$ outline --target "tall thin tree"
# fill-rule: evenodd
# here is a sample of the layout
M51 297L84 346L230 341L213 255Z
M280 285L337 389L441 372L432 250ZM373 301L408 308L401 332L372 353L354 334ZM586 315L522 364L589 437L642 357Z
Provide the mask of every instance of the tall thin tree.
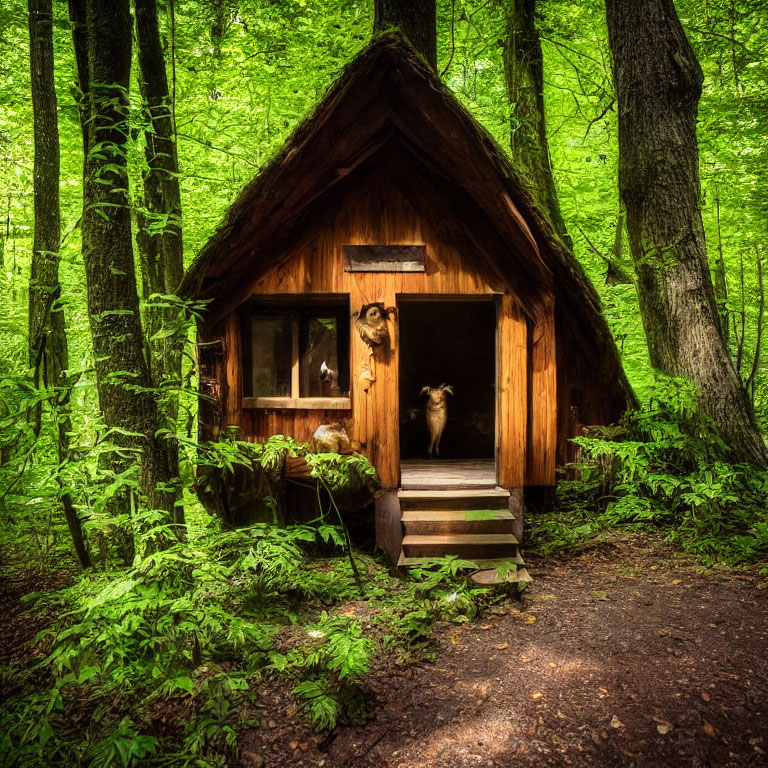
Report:
M144 298L157 294L175 294L183 275L182 213L173 107L161 41L156 0L135 0L135 7L140 87L145 109L147 124L145 131L145 167L143 171L143 204L137 211L138 228L136 239L140 257ZM145 330L152 354L152 371L156 386L168 385L167 395L164 399L164 415L172 424L178 413L178 397L175 388L181 383L182 359L176 336L159 332L174 322L177 311L161 302L150 305L145 317ZM166 446L170 474L178 475L178 444L173 440L166 440ZM177 523L183 523L183 507L177 503L174 516Z
M539 204L547 214L557 234L570 244L566 226L561 212L552 171L546 128L544 97L544 66L542 48L535 22L536 0L507 0L506 37L503 53L505 80L511 108L510 147L515 166L533 190Z
M69 458L72 426L69 409L70 384L66 379L69 365L67 332L59 278L60 222L59 183L60 157L56 90L55 92L52 0L28 0L31 85L34 137L34 233L29 288L29 360L36 384L53 389L51 401L55 424L58 455L61 464ZM81 522L70 493L61 476L57 475L65 515L78 559L84 568L90 565ZM37 408L34 417L39 432L42 409Z
M699 160L696 133L697 110L704 76L674 8L673 0L606 0L609 40L612 51L619 120L619 186L626 208L629 242L637 276L638 297L652 365L665 374L687 378L697 386L700 408L716 422L737 456L761 466L766 466L766 446L755 424L749 403L723 338L708 262L700 205Z
M139 210L137 238L142 267L142 276L145 298L153 293L172 294L177 288L183 275L183 250L181 220L181 200L172 106L159 28L156 0L135 0L135 8L140 87L145 107L147 126L145 132L145 166L143 174L143 208ZM163 344L155 344L153 362L163 373L180 379L180 356ZM151 313L147 335L152 336L163 319L161 313Z
M88 83L79 82L87 110L83 123L86 138L84 192L82 224L83 253L99 403L105 421L119 450L112 454L111 469L117 474L131 465L133 451L140 453L142 490L153 508L166 511L172 520L175 496L171 488L174 478L169 466L167 453L157 431L160 424L157 403L153 392L148 353L141 324L132 245L127 173L128 99L131 59L131 18L128 0L89 0L85 4L84 46L78 53L87 60ZM127 561L132 556L128 539L123 542L123 555ZM81 6L75 8L75 18L83 19ZM76 7L83 0L70 0ZM127 509L127 499L123 499L123 510Z

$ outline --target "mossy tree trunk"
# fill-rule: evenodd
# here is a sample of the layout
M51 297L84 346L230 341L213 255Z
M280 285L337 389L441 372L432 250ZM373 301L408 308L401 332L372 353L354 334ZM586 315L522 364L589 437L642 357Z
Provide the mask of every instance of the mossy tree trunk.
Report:
M717 423L737 457L765 467L766 450L723 337L708 264L700 204L699 161L696 134L697 109L703 82L702 71L680 23L672 0L606 0L609 40L613 56L619 120L619 188L626 207L629 241L636 272L639 302L652 365L665 374L687 378L697 386L701 410Z
M183 276L183 250L181 220L181 199L179 185L177 156L171 99L159 31L156 0L135 0L136 22L140 83L148 124L145 134L145 166L143 174L143 208L139 210L137 240L140 253L145 299L152 293L174 294ZM163 374L180 379L180 355L166 344L153 344L153 360L163 368ZM153 332L159 329L163 321L162 313L150 313L150 322Z
M28 0L31 86L34 136L34 229L29 288L29 362L34 374L35 385L53 388L52 406L56 428L57 449L60 464L69 458L72 426L69 409L69 401L72 382L67 381L67 370L69 366L67 333L59 279L60 219L59 188L60 153L54 67L52 0ZM84 568L90 566L90 558L85 543L81 522L71 496L61 477L57 475L65 515L78 559ZM40 431L41 407L34 414L36 432Z
M90 113L90 109L88 101L89 83L87 42L86 35L86 0L68 0L68 9L75 57L76 75L76 84L75 97L78 108L78 116L84 151L84 166L85 164L85 153L88 143L88 125L87 121Z
M140 73L139 81L148 124L145 133L145 166L143 170L143 204L137 211L138 230L136 236L141 265L143 293L146 301L152 294L175 295L183 276L182 214L173 108L159 30L156 0L135 0L136 32ZM177 333L169 336L159 332L171 328L177 317L177 309L150 304L145 319L145 330L152 356L152 368L156 387L165 387L166 396L162 399L164 415L172 424L178 413L178 391L182 376L182 354ZM169 471L178 476L178 444L168 439L166 446ZM175 517L177 523L183 523L183 508L177 504Z
M435 71L437 67L436 21L436 5L435 0L375 0L374 7L374 33L380 32L393 28L398 28Z
M172 522L175 497L172 488L175 478L168 463L168 456L163 440L156 436L160 420L152 382L148 352L141 325L131 234L126 148L128 133L128 91L131 61L131 19L128 0L90 0L86 3L85 35L89 82L82 90L87 92L88 117L82 226L83 254L99 402L106 426L113 431L113 439L119 450L112 455L110 468L116 473L124 471L139 456L141 489L152 508L165 511ZM127 512L129 499L123 497L119 511ZM131 554L125 541L122 553L127 560Z
M29 0L30 69L34 132L34 186L33 190L34 220L33 252L30 269L28 326L29 364L33 370L36 385L51 383L56 387L62 383L59 379L66 368L67 342L63 308L59 304L61 289L59 281L60 214L59 199L59 182L60 160L56 95L54 83L54 69L51 0ZM40 407L35 412L36 432L40 429Z
M533 190L538 203L545 211L558 235L570 246L571 242L561 212L554 181L547 138L544 100L543 55L540 40L535 24L535 0L507 0L506 35L503 53L505 80L511 108L510 123L510 145L514 165Z

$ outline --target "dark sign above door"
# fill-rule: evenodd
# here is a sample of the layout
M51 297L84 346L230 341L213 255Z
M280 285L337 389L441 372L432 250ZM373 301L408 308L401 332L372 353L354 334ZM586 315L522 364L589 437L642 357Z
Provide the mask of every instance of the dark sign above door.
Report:
M424 260L425 245L343 245L344 271L349 272L425 272Z

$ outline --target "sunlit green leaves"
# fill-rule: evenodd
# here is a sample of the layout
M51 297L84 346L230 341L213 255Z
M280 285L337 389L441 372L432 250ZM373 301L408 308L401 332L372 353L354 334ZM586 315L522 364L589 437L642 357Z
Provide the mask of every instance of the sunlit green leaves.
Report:
M573 439L581 451L581 459L572 469L579 481L561 483L558 489L558 512L535 522L534 541L544 552L571 545L609 526L637 526L661 531L709 564L718 561L733 563L763 560L768 552L765 530L768 501L768 472L732 462L728 449L711 422L696 412L694 392L685 381L658 376L648 406L626 416L621 430L594 429L590 435Z

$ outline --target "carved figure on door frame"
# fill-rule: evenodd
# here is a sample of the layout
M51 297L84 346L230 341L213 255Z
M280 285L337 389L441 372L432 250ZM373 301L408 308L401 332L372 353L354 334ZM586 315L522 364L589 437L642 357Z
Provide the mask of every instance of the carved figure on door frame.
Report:
M360 312L353 313L356 328L362 340L372 349L387 343L389 339L389 333L387 321L389 315L393 315L397 310L393 307L386 308L382 302L373 302L362 306Z

